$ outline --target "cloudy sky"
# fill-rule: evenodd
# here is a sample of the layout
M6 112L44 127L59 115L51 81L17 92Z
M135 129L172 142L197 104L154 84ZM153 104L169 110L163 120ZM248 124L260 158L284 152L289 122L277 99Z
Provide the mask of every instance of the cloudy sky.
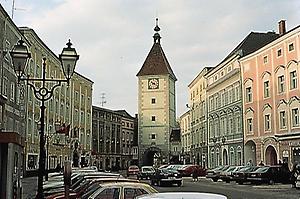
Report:
M170 64L178 80L176 84L177 98L177 117L186 111L185 105L188 100L188 93L187 86L204 66L215 66L248 34L252 31L262 32L273 31L278 32L278 20L286 19L287 31L300 24L300 0L188 0L15 0L14 22L19 26L26 26L34 29L40 37L54 53L59 54L66 43L67 39L71 38L72 42L80 55L80 59L75 70L94 81L93 105L100 106L101 98L101 93L105 93L107 103L103 106L110 109L125 109L133 116L137 111L137 79L136 75L143 63L153 43L152 37L154 33L155 17L159 18L160 33L162 37L161 43ZM13 0L0 0L0 2L11 16Z

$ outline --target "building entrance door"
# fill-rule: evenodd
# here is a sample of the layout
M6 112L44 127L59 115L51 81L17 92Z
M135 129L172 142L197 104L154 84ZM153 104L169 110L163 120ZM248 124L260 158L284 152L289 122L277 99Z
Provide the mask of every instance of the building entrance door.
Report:
M273 165L277 164L277 154L273 146L268 146L266 150L266 164L269 165Z

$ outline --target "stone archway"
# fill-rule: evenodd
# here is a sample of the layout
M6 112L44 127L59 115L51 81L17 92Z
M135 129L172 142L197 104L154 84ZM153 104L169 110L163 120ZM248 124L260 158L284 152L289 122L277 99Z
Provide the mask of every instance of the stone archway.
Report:
M251 159L251 161L255 166L257 162L256 153L256 145L254 141L250 140L246 142L244 150L245 150L244 159L246 163L250 161Z
M265 156L266 158L266 165L276 165L277 163L277 153L274 147L270 145L266 148Z
M157 147L151 147L147 149L146 150L143 155L143 166L147 166L160 165L161 161L161 149L160 149Z

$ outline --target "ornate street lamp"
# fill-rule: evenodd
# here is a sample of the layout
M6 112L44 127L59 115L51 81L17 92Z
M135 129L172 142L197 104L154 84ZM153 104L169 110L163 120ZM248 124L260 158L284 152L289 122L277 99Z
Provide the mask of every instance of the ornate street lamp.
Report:
M26 81L29 86L33 89L35 97L41 102L40 111L40 147L39 163L38 180L38 188L37 199L44 199L43 188L43 177L45 174L45 160L46 156L45 149L45 125L44 121L45 113L45 102L53 97L55 88L61 85L62 82L67 82L68 86L71 78L74 72L76 63L79 58L77 54L75 49L71 47L70 39L66 48L63 48L63 50L59 57L65 77L65 79L46 79L46 58L43 58L42 78L30 78L30 76L26 76L25 71L28 60L31 56L30 52L28 51L27 46L24 45L24 42L21 38L13 48L10 54L12 58L13 66L16 74L18 78L18 82L22 81ZM46 82L52 82L57 83L50 88L46 86ZM41 82L40 88L35 86L34 82Z

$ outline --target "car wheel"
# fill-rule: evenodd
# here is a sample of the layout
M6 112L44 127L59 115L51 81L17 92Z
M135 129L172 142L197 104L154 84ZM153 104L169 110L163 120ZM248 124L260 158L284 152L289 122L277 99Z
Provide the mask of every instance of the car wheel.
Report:
M274 180L270 179L268 184L270 185L274 185L275 184Z
M243 182L239 181L241 182L238 182L239 185L243 185Z
M179 182L177 184L179 188L182 184L182 182Z
M216 178L211 179L214 181L212 182L217 182L219 180Z
M230 183L230 181L228 180L224 181L227 183Z

